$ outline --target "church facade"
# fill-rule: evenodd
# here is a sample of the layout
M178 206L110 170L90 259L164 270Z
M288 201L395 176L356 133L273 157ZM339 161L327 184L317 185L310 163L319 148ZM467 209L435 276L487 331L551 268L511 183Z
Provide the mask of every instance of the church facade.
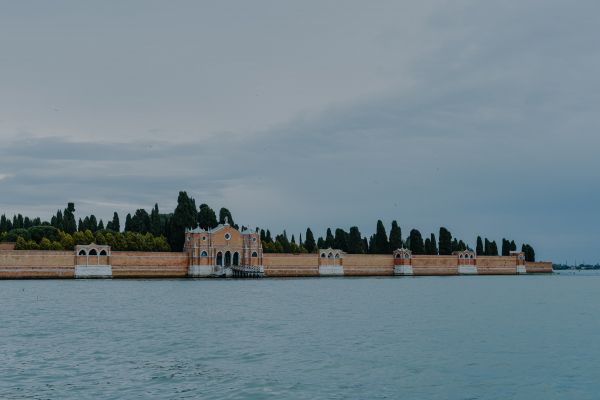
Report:
M263 252L259 234L251 231L240 231L231 226L226 222L208 230L199 228L185 231L185 238L184 250L188 255L190 264L189 275L193 277L258 277L263 275Z

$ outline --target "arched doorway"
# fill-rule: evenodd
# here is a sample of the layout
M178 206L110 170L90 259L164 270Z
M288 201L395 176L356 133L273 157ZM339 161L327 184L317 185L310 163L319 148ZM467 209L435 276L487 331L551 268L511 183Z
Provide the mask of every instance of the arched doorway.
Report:
M221 266L223 266L223 255L220 251L219 253L218 251L216 261L216 265Z
M231 253L232 252L229 251L225 252L225 266L231 266Z
M239 253L237 252L235 252L233 256L233 265L235 266L239 266Z

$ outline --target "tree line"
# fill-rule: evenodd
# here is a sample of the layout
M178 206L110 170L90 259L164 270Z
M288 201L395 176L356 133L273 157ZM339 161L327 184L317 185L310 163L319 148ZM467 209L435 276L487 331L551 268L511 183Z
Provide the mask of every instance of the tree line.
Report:
M69 202L64 210L58 210L49 221L16 215L11 220L4 215L0 216L0 241L17 241L17 248L42 249L72 249L75 244L109 244L115 250L178 251L183 250L185 230L194 228L211 229L226 221L236 229L240 229L228 208L220 208L218 214L204 202L197 208L195 200L182 190L178 196L177 205L172 213L161 213L157 203L151 210L140 209L126 215L123 231L118 213L114 211L112 219L106 222L91 215L76 219L74 203ZM311 229L307 227L304 237L288 236L286 230L273 236L269 229L254 228L260 234L264 253L314 253L320 248L332 247L351 254L388 254L399 248L408 248L416 255L451 255L454 251L473 250L462 240L454 237L446 227L440 227L437 238L434 233L424 238L419 230L411 229L407 237L403 238L401 228L395 219L391 224L389 236L382 221L378 219L374 235L364 236L355 225L347 231L341 228L328 228L324 236L316 239ZM493 256L500 255L495 241L477 236L475 252L479 255ZM517 249L515 241L502 238L501 255L506 256ZM527 261L536 261L533 247L525 243L520 248L525 254ZM248 227L242 226L241 231L247 231Z

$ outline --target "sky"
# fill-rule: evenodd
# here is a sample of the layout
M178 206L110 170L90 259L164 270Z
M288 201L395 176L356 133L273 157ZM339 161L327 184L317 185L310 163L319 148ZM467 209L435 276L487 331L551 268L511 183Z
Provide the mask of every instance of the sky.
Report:
M600 160L600 92L598 36L600 5L597 1L463 1L325 1L94 1L0 1L0 213L47 217L75 201L78 217L92 213L106 221L117 210L123 217L139 208L149 209L157 202L162 212L173 210L180 189L213 208L228 207L238 224L297 235L309 227L319 236L328 228L358 226L365 235L373 234L377 220L400 222L405 238L413 227L428 235L443 226L473 246L478 234L500 242L503 237L532 244L539 260L600 263Z

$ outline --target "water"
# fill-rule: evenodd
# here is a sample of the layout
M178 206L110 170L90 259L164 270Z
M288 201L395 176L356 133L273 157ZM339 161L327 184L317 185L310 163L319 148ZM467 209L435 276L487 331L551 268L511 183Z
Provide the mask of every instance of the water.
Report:
M66 399L316 399L597 399L600 391L597 368L600 362L600 274L567 273L551 276L392 278L365 278L224 280L0 281L0 399Z

